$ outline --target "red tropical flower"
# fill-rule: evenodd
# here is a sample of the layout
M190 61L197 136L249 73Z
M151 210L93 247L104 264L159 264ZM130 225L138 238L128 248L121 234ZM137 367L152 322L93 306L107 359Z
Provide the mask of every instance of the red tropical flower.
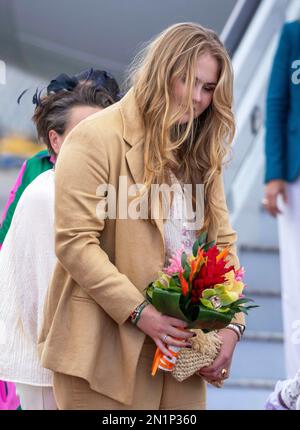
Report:
M205 289L212 288L217 284L222 283L226 280L224 277L226 273L234 269L233 266L225 267L227 263L225 260L225 256L218 259L219 252L216 246L214 246L202 255L207 260L202 266L200 270L195 277L192 285L191 300L193 303L197 303L202 296L202 293Z

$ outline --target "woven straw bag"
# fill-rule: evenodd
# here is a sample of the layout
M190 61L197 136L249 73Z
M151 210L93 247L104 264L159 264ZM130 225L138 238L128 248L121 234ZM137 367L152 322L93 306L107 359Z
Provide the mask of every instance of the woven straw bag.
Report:
M222 342L216 331L212 331L206 334L200 329L194 329L190 331L196 332L196 336L190 339L192 345L192 349L183 348L179 351L175 365L172 371L172 375L176 380L180 382L197 373L201 368L212 364L217 356L221 348ZM212 385L219 387L223 386L223 382L218 383L213 383Z

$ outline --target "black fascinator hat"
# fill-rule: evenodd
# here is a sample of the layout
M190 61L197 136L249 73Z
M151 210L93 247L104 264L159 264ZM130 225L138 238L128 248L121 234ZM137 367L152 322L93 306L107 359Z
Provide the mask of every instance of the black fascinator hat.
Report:
M47 95L64 91L72 91L76 88L79 83L87 82L91 82L96 90L103 90L107 92L115 101L119 101L122 97L120 91L117 81L107 71L103 70L94 70L92 67L75 75L71 77L65 73L59 74L56 78L52 79L47 87ZM33 96L32 102L38 107L41 103L41 96L45 88L41 89L37 88ZM20 95L17 100L18 104L23 96L29 89L25 89Z

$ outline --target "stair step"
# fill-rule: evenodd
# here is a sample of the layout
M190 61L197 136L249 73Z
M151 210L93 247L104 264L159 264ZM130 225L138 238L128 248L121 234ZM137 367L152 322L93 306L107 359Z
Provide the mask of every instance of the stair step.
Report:
M239 343L238 343L234 354L231 369L231 378L235 380L248 380L246 381L255 380L276 380L285 378L285 370L283 346L282 342L274 341L263 342L259 340L248 340L244 339Z
M281 292L275 289L273 291L272 289L268 290L269 289L261 290L251 289L251 297L255 296L269 298L277 298L281 299Z
M244 245L256 247L258 245L261 250L264 247L270 247L271 249L278 249L278 232L277 219L272 218L268 213L257 210L257 205L251 207L244 208L243 214L240 217L235 223L234 226L238 233L238 244Z
M259 307L254 309L250 310L248 315L246 317L246 328L245 335L251 332L276 333L283 333L282 310L282 305L280 296L276 295L266 295L262 296L252 294L252 292L249 287L249 294L246 290L246 295L248 295L252 298Z
M264 389L272 391L274 388L277 381L278 380L266 379L249 379L243 378L245 379L230 379L226 380L224 386L232 388L243 388L260 389Z
M229 379L223 388L219 389L207 384L207 410L263 410L267 399L274 386L271 388L250 388L246 386L228 386Z
M279 247L274 245L252 244L242 244L238 246L239 252L250 252L261 253L278 254L279 252Z
M246 330L244 335L243 337L243 341L247 340L248 341L270 342L280 342L282 343L284 339L284 336L282 332L270 332L250 331Z
M279 260L279 253L274 253L250 251L239 251L239 257L241 265L245 268L245 282L247 286L246 292L248 292L250 296L252 291L270 291L272 295L275 292L280 293L281 287Z

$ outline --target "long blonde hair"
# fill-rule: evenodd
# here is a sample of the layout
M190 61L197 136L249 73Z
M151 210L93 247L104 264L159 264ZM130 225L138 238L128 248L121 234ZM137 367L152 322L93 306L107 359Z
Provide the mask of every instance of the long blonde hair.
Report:
M195 184L200 183L204 184L205 206L205 220L202 230L206 230L210 221L216 217L215 200L213 193L213 183L217 173L221 172L222 164L232 142L235 130L234 117L232 111L232 97L233 75L230 59L216 33L195 23L179 23L168 28L160 34L137 56L130 69L130 82L133 87L145 128L145 147L144 159L145 165L144 182L148 190L152 184L169 183L167 172L171 169L179 178L182 182ZM209 54L217 60L219 67L219 77L210 106L197 118L193 119L193 106L192 97L195 80L195 74L197 59L204 54ZM171 91L174 78L185 78L189 95L185 106L181 106L180 111L175 113L170 109L172 98ZM179 125L179 120L188 108L190 121L184 125Z

